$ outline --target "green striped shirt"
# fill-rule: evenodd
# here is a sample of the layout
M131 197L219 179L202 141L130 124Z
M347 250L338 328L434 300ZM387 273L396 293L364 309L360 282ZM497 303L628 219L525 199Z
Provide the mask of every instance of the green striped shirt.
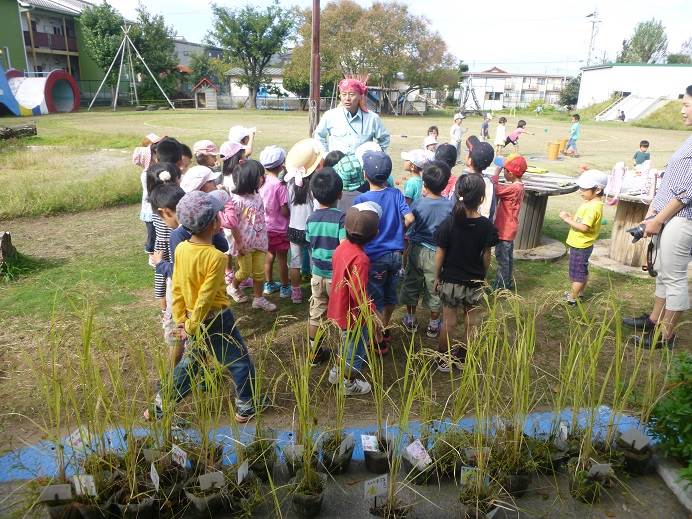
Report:
M312 261L312 274L326 278L331 279L332 275L332 259L334 251L342 240L346 238L346 233L344 225L345 218L345 214L341 211L335 208L329 208L315 210L307 220L306 233L306 238L310 245Z

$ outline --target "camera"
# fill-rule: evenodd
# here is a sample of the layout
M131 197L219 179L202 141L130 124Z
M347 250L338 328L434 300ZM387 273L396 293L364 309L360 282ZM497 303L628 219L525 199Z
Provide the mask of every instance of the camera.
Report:
M626 230L632 237L632 244L637 242L644 237L645 231L645 224L641 224L637 226Z

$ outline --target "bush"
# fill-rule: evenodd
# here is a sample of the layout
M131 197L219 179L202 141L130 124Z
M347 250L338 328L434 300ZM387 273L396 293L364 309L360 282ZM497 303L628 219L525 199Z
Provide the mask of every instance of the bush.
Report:
M692 482L692 355L688 352L681 352L674 360L669 380L670 392L655 406L650 420L650 424L654 437L659 441L659 445L664 454L680 459L686 467L682 472L683 479Z
M668 103L656 111L643 118L632 122L633 126L649 128L654 128L675 130L690 131L692 127L689 127L684 124L681 115L682 101L675 100Z

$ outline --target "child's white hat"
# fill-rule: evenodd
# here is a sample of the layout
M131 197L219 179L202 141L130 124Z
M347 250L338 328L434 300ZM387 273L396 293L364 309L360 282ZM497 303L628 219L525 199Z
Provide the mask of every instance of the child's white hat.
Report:
M408 152L401 152L401 158L410 162L420 169L423 169L430 161L434 160L434 154L428 150L420 149L415 149Z
M256 128L245 127L241 125L237 125L230 128L228 138L229 141L241 144L242 139L256 132Z
M423 143L423 147L426 148L430 145L437 144L439 143L434 135L429 135L427 136L426 136Z
M454 116L454 120L461 119L459 120L463 120L466 117L461 113L456 113Z
M209 167L198 165L197 166L191 167L182 177L180 181L180 186L186 193L200 189L204 184L210 181L215 181L218 177L220 173L212 171Z
M576 182L580 189L592 189L597 187L603 189L607 185L608 179L607 175L603 172L599 170L592 169L584 172L579 176Z

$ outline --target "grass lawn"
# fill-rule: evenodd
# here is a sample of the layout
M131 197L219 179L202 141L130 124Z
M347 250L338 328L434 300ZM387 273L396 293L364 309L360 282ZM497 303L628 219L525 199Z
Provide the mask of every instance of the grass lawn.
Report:
M44 345L54 312L68 336L65 346L66 359L76 356L79 331L78 313L86 300L95 304L103 342L103 361L120 360L128 368L132 347L150 351L162 347L158 312L153 296L153 274L141 249L146 233L138 217L139 171L129 164L129 153L143 135L150 132L174 136L189 144L206 137L220 144L233 124L257 126L256 155L268 143L287 147L306 135L307 115L264 111L200 112L181 110L174 112L99 112L43 116L36 120L40 136L25 141L0 144L0 231L9 230L23 258L13 280L0 282L0 425L10 439L36 434L36 427L12 412L32 418L41 417L41 405L36 402L32 368L36 349ZM570 122L527 116L528 129L537 134L522 136L521 152L533 158L530 162L564 174L576 174L580 163L609 170L617 160L629 161L641 138L650 140L654 165L660 168L689 132L646 129L618 123L584 123L580 144L581 159L544 160L547 142L567 135ZM547 404L560 350L568 338L567 322L569 309L553 303L568 286L566 258L553 262L515 262L518 293L530 303L552 302L544 306L538 326L537 349L539 384ZM628 314L650 307L653 281L624 277L593 268L586 306L589 312L604 312L601 295L611 294ZM446 136L451 120L432 117L385 118L392 135L391 153L395 160L395 175L401 177L399 152L420 146L428 125L438 124L442 137ZM290 357L290 343L306 337L307 303L299 306L281 302L278 315L292 316L271 345L270 372L279 373L281 360ZM233 305L242 331L253 350L269 347L264 340L275 322L263 312L250 310L248 305ZM556 216L561 209L575 210L580 202L578 194L550 198L544 231L562 241L568 229ZM346 416L354 422L371 422L371 403L367 398L348 400ZM281 409L273 414L277 422L288 428L293 406L285 388L279 387L276 401ZM384 366L389 384L394 380L393 362L403 363L401 348L394 347ZM437 376L434 383L438 399L444 401L450 380ZM688 323L682 328L680 349L692 349ZM608 236L614 210L607 208L602 236ZM475 134L481 120L470 117L465 125ZM395 343L408 337L399 329L394 331ZM430 348L435 343L422 334L419 341ZM0 119L0 124L12 124L17 119ZM428 315L421 311L420 322L425 323ZM401 309L395 315L395 323L401 318Z

